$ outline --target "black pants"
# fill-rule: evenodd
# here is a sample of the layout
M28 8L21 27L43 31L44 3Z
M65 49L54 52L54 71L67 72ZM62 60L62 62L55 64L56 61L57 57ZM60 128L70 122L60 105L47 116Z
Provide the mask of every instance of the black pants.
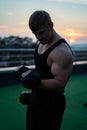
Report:
M64 93L56 93L40 92L35 92L37 91L33 92L31 96L30 103L27 108L27 130L37 130L35 129L40 130L60 130L62 119L65 108L65 98L63 94Z

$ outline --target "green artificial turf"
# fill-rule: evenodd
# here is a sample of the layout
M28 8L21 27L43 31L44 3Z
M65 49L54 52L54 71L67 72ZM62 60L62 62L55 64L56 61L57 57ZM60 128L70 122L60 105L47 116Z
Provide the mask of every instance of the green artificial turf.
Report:
M62 130L87 130L87 108L84 107L84 103L87 102L87 77L83 75L84 76L78 75L72 75L65 89L66 101L67 101L66 108L64 115L62 124L61 129ZM20 85L12 85L14 86L10 86L0 87L0 130L27 130L25 129L26 121L26 106L23 106L19 101L19 96L22 90L27 90Z
M12 86L7 86L2 88L1 86L0 91L0 130L25 130L25 126L26 118L25 114L26 112L26 106L21 104L19 101L19 96L22 90L24 90L24 88L20 85L14 85Z
M87 108L84 107L84 103L87 102L87 76L82 75L84 76L82 76L74 75L72 76L71 76L70 80L67 85L65 90L66 100L66 111L65 111L63 120L61 130L87 130Z

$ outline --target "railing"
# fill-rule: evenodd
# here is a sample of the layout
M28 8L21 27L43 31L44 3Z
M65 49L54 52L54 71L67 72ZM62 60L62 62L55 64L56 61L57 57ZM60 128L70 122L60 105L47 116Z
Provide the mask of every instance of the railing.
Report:
M87 50L74 50L73 52L75 61L87 61Z
M27 65L34 65L34 49L26 49L20 48L22 49L0 49L0 67L8 67L17 66L22 64ZM73 50L74 58L74 63L76 64L78 62L86 62L87 64L87 50Z
M21 48L23 49L0 49L0 67L3 67L8 66L6 67L11 66L17 66L21 64L27 65L31 65L34 64L34 49L25 49Z

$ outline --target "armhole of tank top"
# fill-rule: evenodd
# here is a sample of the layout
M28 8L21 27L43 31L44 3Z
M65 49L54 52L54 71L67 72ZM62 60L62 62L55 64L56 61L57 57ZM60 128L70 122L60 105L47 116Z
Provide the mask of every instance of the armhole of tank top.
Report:
M50 51L54 49L54 48L58 46L63 42L66 44L67 44L67 45L70 49L72 53L73 56L73 52L70 46L65 39L61 38L61 39L57 41L54 45L49 48L48 49L47 51L51 50Z

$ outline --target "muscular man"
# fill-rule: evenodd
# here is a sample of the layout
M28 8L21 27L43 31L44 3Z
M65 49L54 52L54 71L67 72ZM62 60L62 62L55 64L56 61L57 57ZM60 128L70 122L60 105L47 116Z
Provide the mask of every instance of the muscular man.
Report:
M31 30L35 35L39 42L35 50L35 71L40 74L40 78L41 82L36 89L33 89L32 92L30 102L28 106L27 113L27 130L36 130L34 129L43 130L60 130L62 120L64 112L66 106L66 102L64 94L64 90L67 83L70 77L72 70L72 65L73 61L72 52L67 42L54 30L54 26L50 16L46 11L40 10L41 11L36 11L30 16L29 21L29 26Z

